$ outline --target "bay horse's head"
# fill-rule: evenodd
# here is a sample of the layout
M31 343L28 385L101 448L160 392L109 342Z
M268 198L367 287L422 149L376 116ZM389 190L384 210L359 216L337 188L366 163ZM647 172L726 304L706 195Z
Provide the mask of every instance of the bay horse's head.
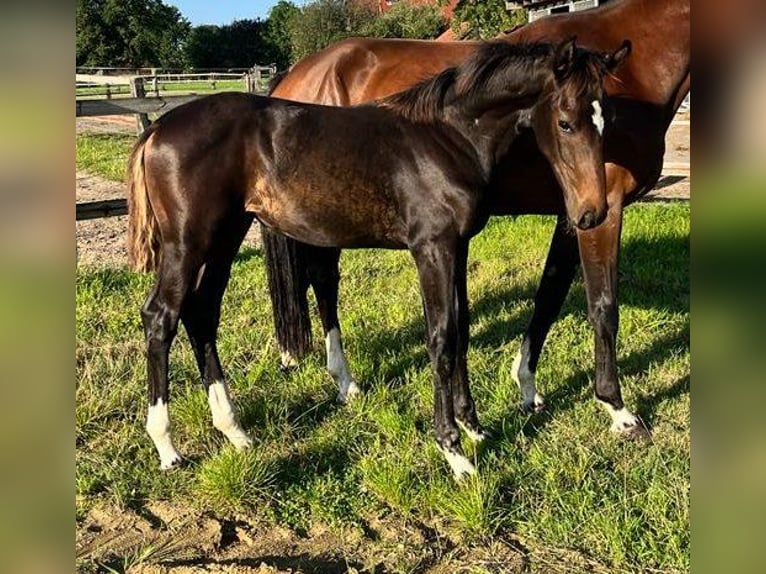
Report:
M605 124L603 78L613 72L630 52L631 46L627 40L613 53L599 53L577 48L573 37L555 46L550 55L551 74L537 103L529 110L524 122L533 128L539 148L547 158L563 191L567 213L571 223L581 229L590 229L603 221L607 211L605 173L603 158L603 140Z

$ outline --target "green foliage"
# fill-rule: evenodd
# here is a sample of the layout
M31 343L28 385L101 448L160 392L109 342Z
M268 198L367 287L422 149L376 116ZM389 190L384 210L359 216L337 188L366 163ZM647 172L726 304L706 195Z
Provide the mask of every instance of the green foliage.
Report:
M273 54L272 60L280 71L287 69L293 60L292 55L292 48L290 32L294 24L295 19L300 15L300 11L293 3L286 0L280 0L269 12L265 37L271 47Z
M376 15L372 8L366 4L350 2L343 0L316 0L305 5L291 22L290 33L293 60L296 61L317 51L322 49L330 44L348 37L362 35L365 28L371 24Z
M415 5L403 1L395 4L388 10L372 21L364 31L364 35L377 37L427 39L436 37L446 28L446 22L438 6L434 5Z
M266 65L271 64L274 60L274 50L268 39L268 27L266 22L255 20L236 20L230 24L222 26L205 25L196 27L192 29L185 47L186 63L192 68L247 68L257 64Z
M504 31L526 22L526 11L520 10L513 12L506 11L505 0L462 0L455 9L452 24L453 29L458 35L478 39L492 39ZM463 32L463 26L467 26L467 32Z
M182 45L188 34L190 27L188 22L175 7L166 5L160 0L76 0L76 66L161 67L177 67L183 64Z

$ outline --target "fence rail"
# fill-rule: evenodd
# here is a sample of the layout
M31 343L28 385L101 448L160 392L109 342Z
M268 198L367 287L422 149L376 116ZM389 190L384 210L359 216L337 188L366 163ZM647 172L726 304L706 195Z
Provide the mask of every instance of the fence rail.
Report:
M150 125L148 114L161 114L203 96L198 94L170 95L160 96L158 85L163 81L175 83L200 81L213 83L219 80L242 79L245 92L262 93L266 91L266 83L276 72L275 67L256 66L245 73L221 72L176 74L170 73L132 76L122 75L87 74L76 74L76 86L103 86L107 88L106 99L75 99L76 117L86 117L135 114L137 118L137 129L139 133ZM123 215L127 214L127 201L123 197L109 200L76 203L76 221ZM131 97L112 97L108 89L112 86L126 86L130 86ZM147 97L146 93L148 85L155 95Z

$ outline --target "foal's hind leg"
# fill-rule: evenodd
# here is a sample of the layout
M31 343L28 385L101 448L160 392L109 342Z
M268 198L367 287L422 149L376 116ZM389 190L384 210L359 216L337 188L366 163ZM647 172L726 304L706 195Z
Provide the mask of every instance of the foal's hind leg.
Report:
M467 353L469 345L469 333L470 317L467 290L467 269L468 243L464 242L459 245L456 255L455 276L455 314L457 326L457 353L456 372L453 378L452 395L456 421L462 426L468 436L475 441L483 441L487 435L479 421L476 413L475 404L470 391L467 363Z
M339 264L340 250L332 248L312 248L309 255L308 275L316 296L318 309L324 330L327 360L327 370L339 387L338 402L345 403L354 396L359 394L359 389L351 374L343 348L338 315Z
M465 457L460 441L460 434L455 419L452 391L452 382L456 369L457 329L454 312L455 278L455 254L454 243L440 242L426 242L411 249L417 263L427 327L427 342L434 379L434 412L435 434L437 443L458 479L466 475L476 473L473 464Z
M183 308L181 318L186 328L207 394L214 427L223 433L237 449L252 447L252 440L240 426L231 403L229 391L218 356L216 342L220 316L222 298L230 277L231 265L243 238L252 221L252 216L244 214L228 219L218 227L220 231L215 241L210 248L198 284L189 294Z
M160 457L162 469L168 469L181 462L181 458L172 442L168 409L169 398L168 379L168 357L171 344L176 334L180 312L192 278L199 268L199 263L194 255L180 247L166 244L163 248L163 254L156 284L146 301L141 312L145 332L148 374L149 404L146 426L147 431L154 443Z

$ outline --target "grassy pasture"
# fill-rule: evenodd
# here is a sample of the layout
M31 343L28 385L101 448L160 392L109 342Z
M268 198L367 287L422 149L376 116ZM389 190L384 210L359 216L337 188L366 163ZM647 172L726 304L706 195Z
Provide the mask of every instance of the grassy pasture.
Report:
M494 437L479 448L464 440L480 474L457 486L431 438L432 386L414 265L406 253L377 250L346 251L342 258L341 313L349 362L365 396L344 408L334 403L336 391L323 366L322 336L315 316L315 350L295 373L280 373L261 254L249 250L238 257L224 302L219 350L244 427L252 433L256 446L250 452L236 453L212 427L192 354L182 329L171 353L171 414L176 443L190 464L174 472L162 473L144 426L146 399L142 336L138 311L153 279L121 269L78 269L76 301L76 501L79 520L95 505L105 503L139 511L158 499L305 535L319 524L333 531L359 533L358 557L375 544L369 525L384 517L403 532L416 523L434 535L424 545L448 539L467 547L498 539L515 540L533 557L532 571L578 571L565 558L575 552L598 572L681 572L689 570L690 413L689 208L687 204L634 205L627 210L620 273L621 316L618 363L624 396L653 429L653 441L645 445L618 441L608 433L608 417L592 399L593 335L586 318L582 283L578 279L549 337L537 376L549 410L537 416L518 412L519 394L511 377L511 364L532 311L535 291L554 221L543 217L495 218L471 244L469 282L472 317L469 368L480 417ZM77 141L77 165L119 180L120 163L105 161L102 145L119 154L132 141L84 136ZM417 571L394 547L381 564L386 572Z
M178 94L187 93L205 94L223 91L244 91L244 79L217 79L214 83L210 80L190 81L163 81L159 83L158 89L160 94L174 93ZM106 97L106 86L95 86L93 87L76 87L76 97L80 98L99 97ZM114 96L130 96L131 91L129 85L113 85L109 87L109 92ZM148 96L154 95L151 84L148 80L144 85Z

